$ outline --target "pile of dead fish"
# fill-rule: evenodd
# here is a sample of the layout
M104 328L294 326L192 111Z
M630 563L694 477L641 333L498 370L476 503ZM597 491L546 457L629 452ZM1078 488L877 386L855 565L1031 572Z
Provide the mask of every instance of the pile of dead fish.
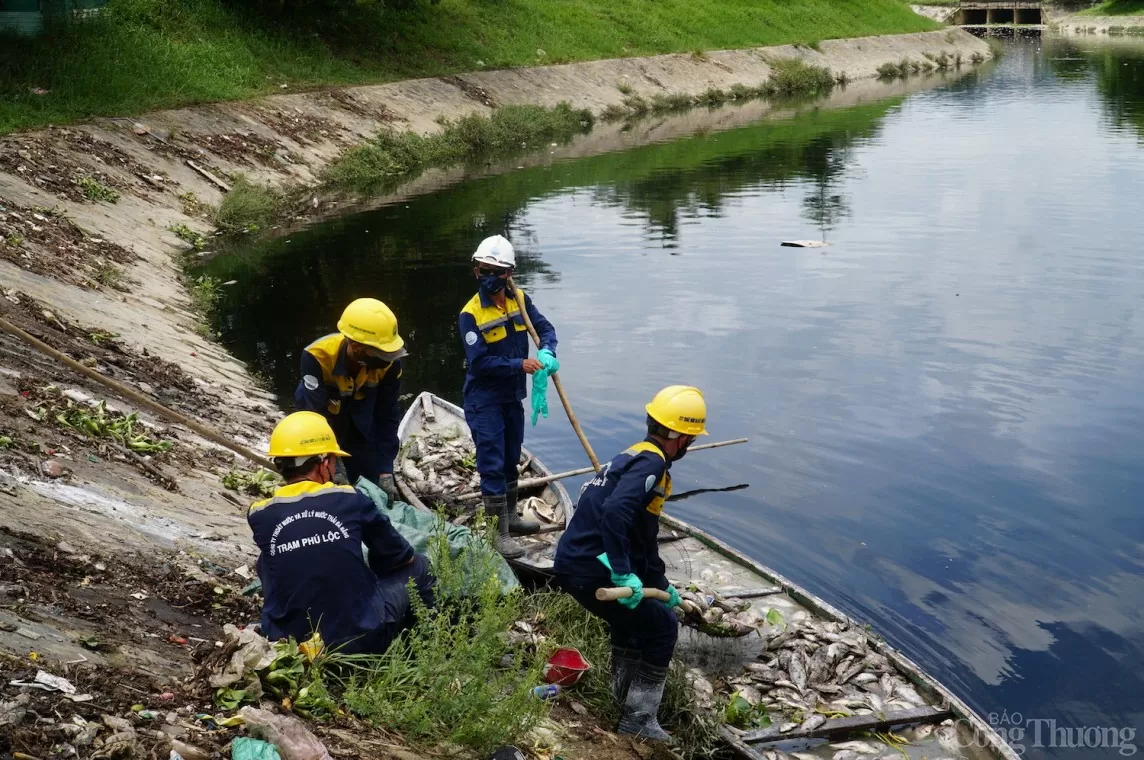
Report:
M404 447L402 451L400 472L407 485L420 497L429 500L444 496L457 497L462 493L474 490L479 486L479 477L475 467L475 448L471 439L463 434L458 427L454 426L443 431L414 436Z
M805 715L802 728L815 728L828 718L889 712L925 706L926 702L894 668L887 658L873 649L865 632L836 621L822 621L809 616L790 621L788 625L771 627L764 635L765 646L755 662L747 664L743 673L727 681L731 694L772 714ZM789 731L801 724L786 721L779 729Z
M686 603L673 609L684 624L693 627L709 635L719 637L741 637L757 631L765 624L766 618L758 613L749 601L724 597L696 582L681 586L680 595Z

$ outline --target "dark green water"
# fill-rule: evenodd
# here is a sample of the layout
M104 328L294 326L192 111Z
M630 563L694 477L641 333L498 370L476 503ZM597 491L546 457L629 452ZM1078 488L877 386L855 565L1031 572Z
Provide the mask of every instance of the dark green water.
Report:
M1127 754L1144 719L1144 611L1144 350L1144 47L1036 42L1012 43L1001 64L947 86L911 96L488 178L313 228L208 265L211 274L240 283L229 290L219 325L227 345L267 375L287 400L295 384L299 349L331 330L342 307L355 296L379 296L396 310L411 351L405 388L460 399L463 355L455 327L457 311L473 291L467 258L482 237L503 231L521 250L520 280L559 331L563 379L595 450L606 458L639 438L643 403L663 384L686 382L705 388L714 439L750 436L750 445L691 455L676 468L676 490L750 483L749 489L680 501L671 508L867 622L1005 729L1018 712L1027 757L1110 757ZM527 432L529 446L557 470L584 465L584 456L557 406L552 417ZM1066 747L1084 727L1121 728L1119 747ZM780 239L827 239L825 250L779 248ZM1049 721L1075 730L1072 739L1051 733Z

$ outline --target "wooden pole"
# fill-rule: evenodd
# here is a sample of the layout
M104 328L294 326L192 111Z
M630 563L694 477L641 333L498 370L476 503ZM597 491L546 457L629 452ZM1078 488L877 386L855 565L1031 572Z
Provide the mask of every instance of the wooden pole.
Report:
M518 485L518 489L525 489L549 483L554 481L576 476L596 472L593 467L585 467L545 476L520 480ZM744 443L748 442L748 437L699 445L689 447L688 451L691 452ZM481 498L481 491L473 491L461 495L455 498L459 501L475 500Z
M599 471L601 466L572 409L563 388L558 374L554 372L550 375L569 420L591 463L594 471ZM539 336L528 315L523 293L516 286L511 276L508 281L513 290L516 301L529 333L538 349L541 345Z
M18 338L46 355L59 361L74 371L107 387L133 402L175 423L183 425L202 436L246 458L252 462L275 472L277 471L269 459L249 449L226 438L209 428L148 398L135 390L92 369L76 361L26 332L0 316L0 329Z

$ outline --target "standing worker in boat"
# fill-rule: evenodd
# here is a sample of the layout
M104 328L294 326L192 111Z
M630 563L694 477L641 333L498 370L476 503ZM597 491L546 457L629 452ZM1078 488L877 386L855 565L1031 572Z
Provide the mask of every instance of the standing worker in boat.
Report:
M659 516L671 491L670 465L684 456L697 435L706 435L706 402L696 387L677 385L662 389L646 407L647 438L617 455L582 488L571 522L559 541L553 566L558 585L572 595L586 610L608 622L612 644L612 684L615 697L624 705L618 732L662 741L671 738L658 723L657 713L678 634L678 620L669 608L681 604L679 592L669 584L658 549ZM606 586L631 587L633 595L617 602L596 600L595 591ZM672 598L667 602L643 598L644 586L666 590Z
M301 369L302 378L296 390L295 401L297 409L316 412L324 416L334 431L340 447L350 454L344 465L344 474L352 485L361 476L378 485L393 502L399 498L393 474L393 464L399 447L398 438L401 359L406 353L394 313L381 301L371 298L358 298L346 307L337 326L339 332L315 340L302 352Z
M512 244L501 235L483 239L472 257L474 276L480 284L477 292L459 313L459 330L466 357L466 375L463 389L465 418L476 446L476 467L479 472L485 512L498 518L497 550L508 559L524 555L524 548L510 538L510 533L529 534L540 530L537 521L522 519L517 513L518 469L524 434L524 413L522 402L526 395L525 377L543 369L553 373L560 367L555 357L557 338L554 328L536 308L528 296L522 293L528 316L539 335L541 346L536 359L529 358L529 336L525 322L508 281L515 268L515 253Z
M418 554L369 498L352 487L332 484L337 459L344 456L326 419L317 413L305 411L288 415L273 429L268 453L286 481L270 499L253 503L247 517L260 553L257 566L264 598L261 632L272 641L288 637L303 641L316 629L329 647L343 646L346 653L382 653L402 630L413 623L408 587L411 578L424 604L433 606L433 580L427 556ZM363 554L363 544L368 550L368 563Z

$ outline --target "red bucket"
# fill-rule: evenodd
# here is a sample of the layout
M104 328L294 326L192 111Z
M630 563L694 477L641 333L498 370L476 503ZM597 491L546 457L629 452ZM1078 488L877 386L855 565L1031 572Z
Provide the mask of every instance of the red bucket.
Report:
M583 673L590 669L591 665L576 648L560 648L553 653L543 671L543 677L545 682L565 687L573 685L578 682Z

